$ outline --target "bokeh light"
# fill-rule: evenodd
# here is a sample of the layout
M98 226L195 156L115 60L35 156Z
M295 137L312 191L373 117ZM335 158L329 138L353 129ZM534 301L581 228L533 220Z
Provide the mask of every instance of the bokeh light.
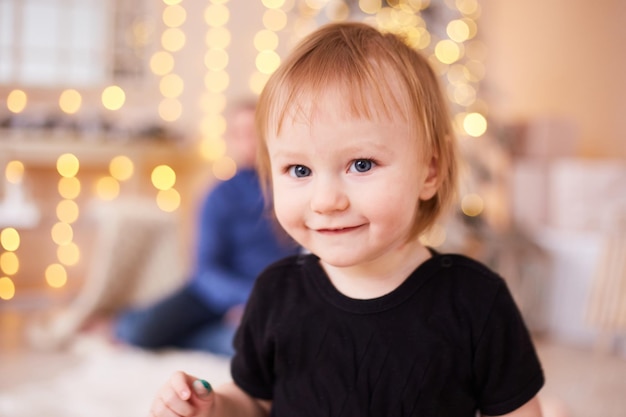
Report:
M58 222L53 225L51 232L51 236L53 241L58 245L65 245L70 243L73 239L73 230L71 226L67 223L62 222Z
M158 112L161 119L168 122L172 122L177 120L181 117L182 113L182 106L181 102L177 99L173 98L164 98L160 103L158 108Z
M79 160L75 155L70 153L67 153L60 156L57 160L56 167L59 174L63 177L67 178L76 176L79 170L80 165Z
M105 176L98 179L95 186L95 193L101 200L110 201L115 199L119 196L120 192L120 185L118 181L114 178L109 176Z
M154 187L160 190L166 190L171 188L175 185L176 181L176 173L170 166L166 165L159 165L152 170L151 176L151 180Z
M67 89L62 92L59 98L59 106L63 112L69 114L73 114L77 113L81 106L82 102L82 97L79 92L73 89Z
M463 123L463 128L467 134L473 137L479 137L483 135L486 131L487 127L487 120L482 114L478 113L470 113L465 116Z
M18 273L20 264L18 256L13 252L5 252L0 255L0 269L4 274L12 276Z
M483 211L484 207L484 200L478 194L472 193L464 196L461 201L461 208L463 213L468 216L473 217L480 215Z
M162 17L164 24L169 27L179 27L185 22L187 15L186 10L182 6L178 5L171 5L165 8L163 12Z
M124 90L118 86L114 85L105 88L102 93L101 97L103 106L109 110L118 110L123 107L126 97Z
M7 101L7 109L13 113L21 113L25 108L28 102L27 95L24 91L17 89L18 90L13 90L8 94Z
M172 212L176 210L180 207L181 199L180 195L176 189L172 188L167 189L159 191L156 198L157 206L162 210L166 212Z
M61 288L65 286L67 282L67 271L62 265L58 264L53 264L46 267L45 275L46 281L50 287L55 288Z
M75 177L64 177L59 179L58 186L58 192L63 198L68 199L73 199L77 198L80 194L81 190L81 184L79 180Z
M71 224L75 222L79 218L80 209L78 205L74 200L65 199L60 201L57 205L56 210L56 214L59 221L64 223Z
M175 63L173 56L169 52L163 51L158 51L151 56L150 63L150 68L152 72L156 75L163 75L167 74L173 70Z
M171 73L164 76L161 80L159 86L161 94L165 97L170 98L174 98L179 97L182 93L184 89L184 81L180 76L176 74Z
M231 158L226 156L214 162L212 166L212 172L215 177L220 180L225 181L231 178L236 174L237 168L235 161Z
M134 170L134 164L130 158L124 155L119 155L113 158L112 158L109 164L109 172L112 177L119 181L125 181L129 179L133 176Z
M4 300L8 300L12 299L15 295L15 286L12 280L8 277L0 277L0 298Z
M204 18L207 25L214 27L218 27L226 25L230 18L230 13L227 7L223 5L219 4L211 4L205 9Z
M0 244L4 250L13 252L19 248L20 244L20 236L18 232L14 227L8 227L0 231Z
M68 266L73 266L77 264L80 260L80 250L78 246L73 242L68 243L70 244L58 246L57 251L57 258L61 264Z
M24 164L20 161L16 160L12 160L7 163L5 170L5 175L7 181L13 184L17 184L21 183L23 178L25 169Z
M161 44L163 48L167 51L171 52L175 52L181 50L184 46L186 42L186 37L184 32L178 28L167 28L163 33L161 37Z

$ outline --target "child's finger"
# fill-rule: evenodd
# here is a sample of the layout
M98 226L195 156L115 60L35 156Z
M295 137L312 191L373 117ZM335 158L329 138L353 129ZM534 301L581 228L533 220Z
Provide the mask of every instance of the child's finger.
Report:
M187 381L186 374L180 371L176 371L170 379L170 385L179 398L186 401L191 397L191 390Z
M192 387L196 395L201 399L207 398L213 390L212 387L206 380L202 379L197 379L193 382Z

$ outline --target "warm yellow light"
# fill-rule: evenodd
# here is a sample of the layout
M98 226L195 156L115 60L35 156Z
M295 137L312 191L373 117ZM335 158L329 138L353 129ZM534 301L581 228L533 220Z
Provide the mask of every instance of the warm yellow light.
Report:
M73 242L68 243L70 244L58 246L57 251L57 258L61 264L68 266L72 266L77 264L80 259L80 250L78 246Z
M461 204L461 208L463 213L468 216L473 217L480 215L483 211L484 207L484 201L478 194L472 193L465 195L462 199Z
M58 245L65 245L70 243L73 239L73 230L71 226L67 223L62 222L58 222L53 225L51 232L51 236L53 241Z
M109 164L109 172L112 177L119 181L125 181L131 178L134 172L134 165L131 159L124 155L119 155L113 158L112 158Z
M450 38L451 39L456 42L463 42L470 38L470 28L464 20L458 19L457 20L453 20L448 23L446 30L447 33Z
M274 32L269 30L262 30L257 32L254 38L253 42L255 47L257 51L268 50L274 50L278 47L279 43L279 39L278 35Z
M359 8L365 13L370 14L374 14L379 12L382 7L382 0L359 0Z
M257 95L261 93L267 82L269 78L269 74L264 74L256 71L250 76L249 83L249 87L251 91Z
M226 153L227 146L223 139L216 139L204 138L200 143L200 152L202 157L206 160L211 161L215 161L223 157Z
M181 200L180 195L174 188L171 188L166 190L161 190L157 193L156 202L158 207L162 210L166 212L172 212L176 210L180 207Z
M317 10L321 10L328 2L328 0L304 0L304 2L310 9Z
M170 98L164 98L160 103L158 108L158 112L161 119L167 122L173 122L177 120L181 117L182 113L182 105L180 101L176 99Z
M62 92L59 98L59 106L63 112L69 114L73 114L77 113L81 106L82 102L82 98L79 92L73 89L69 89Z
M343 1L336 1L329 4L325 10L325 13L329 20L336 22L340 21L344 21L348 19L350 15L350 9L348 5Z
M439 61L445 64L449 64L453 63L459 59L461 55L461 51L458 44L450 40L441 40L435 47L435 55Z
M219 114L210 114L203 118L200 125L200 129L204 137L211 138L221 138L224 134L226 132L227 124L226 120L223 115Z
M225 181L231 178L236 174L237 168L235 161L229 157L223 157L216 161L212 166L212 170L213 174L217 179Z
M78 204L74 200L70 200L64 199L59 202L56 207L56 211L57 219L61 222L69 224L73 223L78 219L80 211Z
M211 4L205 9L204 18L205 21L208 26L215 27L225 26L228 21L229 21L230 15L229 9L225 6L220 4Z
M482 114L478 113L470 113L465 116L463 123L463 128L467 134L473 137L479 137L485 133L487 128L487 120Z
M478 27L476 21L473 19L465 17L465 18L461 19L467 26L469 31L467 39L471 39L475 37L478 31Z
M169 5L174 5L178 4L182 2L182 0L163 0L164 4Z
M12 299L15 295L15 286L12 280L8 277L0 277L0 298L4 300L8 300Z
M287 24L287 16L285 12L279 9L269 9L264 12L263 19L264 28L277 32L285 28Z
M75 177L79 170L80 164L78 158L74 155L70 153L67 153L60 156L57 160L56 166L59 174L63 177Z
M207 32L204 41L209 48L222 49L226 49L230 44L231 37L230 32L227 28L221 26L219 27L210 28Z
M220 93L226 90L230 82L230 78L227 72L222 70L223 71L211 72L207 73L204 78L204 83L207 90L213 93Z
M208 30L205 37L205 41L206 45L213 48L225 50L229 45L231 41L231 33L227 28L219 26L221 27L213 27Z
M228 54L222 49L209 49L206 53L204 59L204 63L206 68L213 71L219 71L225 69L228 64L229 60Z
M285 0L262 0L263 5L267 8L270 9L276 9L280 8L285 4Z
M19 248L20 244L20 236L17 230L13 227L9 227L4 229L0 232L0 244L4 250L13 252Z
M466 15L472 15L476 14L479 10L479 6L477 0L456 0L456 6L458 10L462 13Z
M476 100L477 93L475 88L473 86L466 84L462 84L454 87L453 97L453 101L463 106L468 106L474 103Z
M272 74L280 65L281 60L279 55L275 51L269 50L258 52L256 60L256 67L261 73L268 74Z
M170 98L174 98L179 97L182 93L184 89L184 81L179 75L172 73L166 75L161 79L159 87L161 94L165 97Z
M166 165L159 165L152 170L151 176L151 180L154 187L160 190L166 190L171 188L175 185L176 179L176 173L170 166Z
M126 99L125 92L118 86L114 85L105 88L102 93L101 99L104 107L109 110L119 110L124 104Z
M74 199L80 195L81 189L81 184L79 180L75 177L64 177L59 180L58 187L58 191L61 196L66 199Z
M423 10L430 6L431 2L431 0L408 0L407 3L415 10Z
M19 259L15 252L5 252L0 255L0 269L4 274L9 275L15 275L19 270L20 262L19 264Z
M96 195L102 200L109 201L113 200L119 196L120 192L120 185L118 181L112 177L106 176L101 178L96 182L95 189Z
M21 161L16 160L12 160L7 163L5 170L5 176L7 181L13 184L18 184L22 182L25 170L24 165Z
M13 113L21 113L25 109L28 100L25 92L21 90L14 90L9 93L7 100L7 108Z
M182 25L185 21L187 16L186 10L182 6L178 5L172 5L165 8L162 15L163 21L166 26L171 27L178 27Z
M164 30L161 37L161 44L163 48L167 51L174 52L181 50L184 46L186 42L186 37L184 32L178 28L169 28Z
M49 286L55 288L61 288L66 285L67 281L67 273L65 269L62 265L58 264L51 264L46 268L45 275L46 280Z
M150 60L150 67L152 72L157 75L164 75L172 71L174 67L174 59L172 55L168 52L164 51L160 51L153 54Z

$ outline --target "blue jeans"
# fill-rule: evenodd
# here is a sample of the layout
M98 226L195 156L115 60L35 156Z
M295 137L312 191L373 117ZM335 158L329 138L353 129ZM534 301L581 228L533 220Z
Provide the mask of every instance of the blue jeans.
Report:
M210 309L185 286L173 294L148 307L129 310L120 314L115 325L115 336L122 342L145 349L154 350L165 348L175 348L205 351L221 355L232 356L234 352L232 341L237 327L223 323L222 316L217 314Z

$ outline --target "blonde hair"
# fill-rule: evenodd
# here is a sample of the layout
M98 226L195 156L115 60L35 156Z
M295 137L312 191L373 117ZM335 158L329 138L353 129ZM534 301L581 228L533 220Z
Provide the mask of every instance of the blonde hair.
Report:
M419 141L420 155L416 155L416 162L428 164L434 158L436 162L438 185L436 194L429 200L420 202L411 236L415 237L433 225L437 219L451 204L455 197L458 179L457 149L447 105L435 74L425 58L396 35L381 32L367 24L353 22L329 24L318 29L303 40L291 53L268 81L259 99L256 115L260 142L258 165L259 173L266 192L271 193L271 168L266 143L267 135L279 135L286 118L298 115L311 118L317 101L330 92L342 98L349 116L368 119L401 117L408 125L414 140Z

